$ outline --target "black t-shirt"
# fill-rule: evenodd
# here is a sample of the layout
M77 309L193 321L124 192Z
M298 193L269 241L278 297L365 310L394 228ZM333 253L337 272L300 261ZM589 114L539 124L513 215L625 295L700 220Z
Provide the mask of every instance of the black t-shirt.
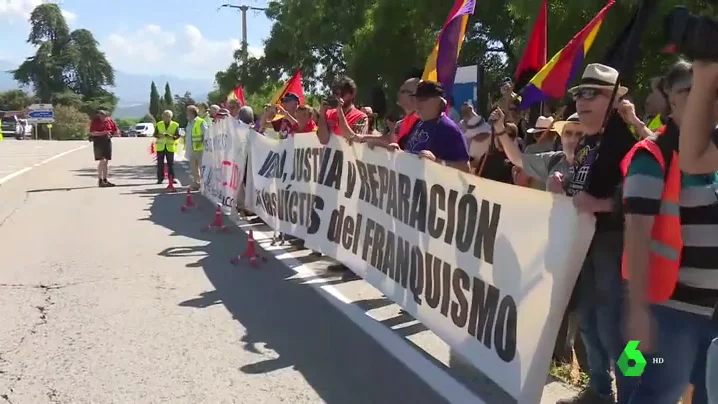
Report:
M573 196L584 190L594 197L603 199L615 197L619 193L623 178L620 169L620 164L623 158L637 141L628 127L616 113L611 114L603 134L599 135L586 135L580 140L575 152L574 163L569 169L569 175L570 181L567 188L567 195ZM620 212L596 213L596 232L623 231L623 218Z
M490 150L482 156L478 163L478 167L482 168L482 173L477 173L480 177L492 180L509 184L513 184L512 168L513 166L508 159L505 153L497 150Z

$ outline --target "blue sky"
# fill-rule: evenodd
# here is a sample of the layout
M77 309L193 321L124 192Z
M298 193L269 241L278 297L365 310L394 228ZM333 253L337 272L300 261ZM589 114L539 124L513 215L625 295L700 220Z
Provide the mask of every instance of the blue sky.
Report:
M241 35L241 13L235 9L224 8L217 11L218 7L225 3L265 7L268 0L244 0L242 4L235 0L113 0L56 0L62 9L71 29L84 28L91 30L115 68L123 72L139 74L163 74L188 78L201 78L213 77L216 71L225 68L232 60L233 50L239 47ZM28 14L35 6L46 1L38 0L0 0L0 26L2 30L0 37L0 60L19 62L33 53L33 49L25 42L29 31ZM262 52L263 42L269 35L271 23L262 12L249 11L248 16L248 41L251 54Z

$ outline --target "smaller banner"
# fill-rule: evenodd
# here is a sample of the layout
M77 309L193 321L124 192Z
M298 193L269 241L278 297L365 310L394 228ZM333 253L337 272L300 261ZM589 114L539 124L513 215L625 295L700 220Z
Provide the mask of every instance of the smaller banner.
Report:
M202 181L201 186L201 192L211 201L222 206L223 213L228 214L236 212L237 202L241 194L247 158L248 137L250 130L249 126L234 119L225 118L217 121L211 126L204 140L204 147L201 170Z

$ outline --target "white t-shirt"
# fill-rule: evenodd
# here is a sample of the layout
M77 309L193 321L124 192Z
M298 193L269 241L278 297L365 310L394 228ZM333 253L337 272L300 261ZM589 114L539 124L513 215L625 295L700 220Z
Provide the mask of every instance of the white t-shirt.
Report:
M487 151L491 141L490 136L480 141L473 141L472 139L481 134L491 134L491 126L480 116L474 116L467 121L462 119L461 128L468 145L469 151L469 155L475 159L481 158Z

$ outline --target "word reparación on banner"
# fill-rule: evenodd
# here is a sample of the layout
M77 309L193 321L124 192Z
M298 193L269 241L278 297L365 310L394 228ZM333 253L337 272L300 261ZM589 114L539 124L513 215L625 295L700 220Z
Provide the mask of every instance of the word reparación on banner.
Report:
M334 138L325 147L311 134L301 134L281 141L250 135L250 175L245 203L275 229L304 239L306 246L337 259L407 310L519 402L537 402L544 384L553 346L563 312L593 232L591 218L578 218L569 199L479 179L408 154L373 150Z
M236 209L237 199L240 193L246 167L248 136L249 128L234 119L222 119L212 125L204 140L204 149L202 156L201 174L202 178L202 194L209 198L213 203L221 205L225 213L229 213Z

